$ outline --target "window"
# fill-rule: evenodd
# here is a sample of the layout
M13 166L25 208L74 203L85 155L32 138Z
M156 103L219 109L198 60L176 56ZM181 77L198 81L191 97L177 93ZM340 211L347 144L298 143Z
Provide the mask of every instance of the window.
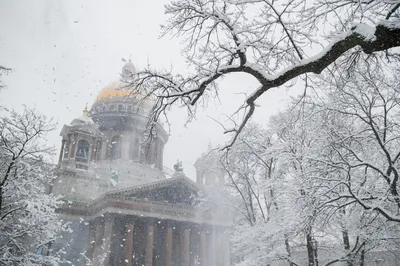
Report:
M89 159L89 143L85 140L82 139L78 141L78 145L75 157L75 161L87 164Z
M128 105L127 111L130 112L132 112L132 106L130 105Z
M114 107L115 109L114 105L110 105L109 107L109 111L114 111L115 110Z
M119 136L114 136L111 140L109 154L109 158L110 160L119 159L121 158L121 137Z
M106 110L106 106L104 105L102 105L102 112L105 112Z
M124 110L123 105L118 105L118 110L119 112L123 112Z

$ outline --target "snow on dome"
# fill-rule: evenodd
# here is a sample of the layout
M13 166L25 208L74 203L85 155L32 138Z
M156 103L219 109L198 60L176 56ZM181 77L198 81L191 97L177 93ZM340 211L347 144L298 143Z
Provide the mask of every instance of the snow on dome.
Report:
M90 125L94 125L94 121L88 115L88 113L87 104L85 108L83 111L82 116L79 117L73 120L71 123L72 126L80 125L84 125L86 124Z
M116 97L131 97L137 99L142 99L146 97L146 92L139 88L131 84L134 84L134 79L133 75L136 73L136 69L130 58L128 62L124 59L122 60L126 62L122 69L121 74L120 80L112 82L101 90L97 96L95 102Z
M146 96L141 93L137 91L136 92L132 90L132 86L130 86L126 83L121 81L116 81L111 83L102 89L97 96L95 100L96 102L101 100L108 99L115 97L126 97L139 98L143 98Z
M132 93L131 89L128 87L126 83L120 81L116 81L111 83L102 89L97 96L95 101L97 101L114 97L127 97L131 95Z
M82 115L82 116L79 117L75 119L71 122L71 125L75 125L90 124L94 124L94 121L90 117Z
M121 75L124 80L131 80L134 73L136 73L136 69L130 59L124 66L123 66Z
M71 124L74 125L74 121L75 123L79 121L79 122L86 124L94 124L93 120L91 120L93 119L87 116L83 116L83 115L79 117L78 117L73 120Z

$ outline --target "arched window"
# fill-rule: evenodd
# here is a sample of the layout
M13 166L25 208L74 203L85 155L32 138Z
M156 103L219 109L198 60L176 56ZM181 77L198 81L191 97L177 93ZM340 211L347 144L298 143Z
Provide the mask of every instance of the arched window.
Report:
M78 141L77 150L75 156L75 161L83 163L88 163L89 153L89 144L86 140L82 139Z
M121 157L121 137L119 136L114 136L111 140L110 146L109 159L113 160L116 159L120 159Z

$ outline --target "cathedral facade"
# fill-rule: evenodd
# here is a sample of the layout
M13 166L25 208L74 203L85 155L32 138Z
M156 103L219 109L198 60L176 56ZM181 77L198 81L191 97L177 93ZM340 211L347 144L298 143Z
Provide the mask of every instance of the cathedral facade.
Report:
M228 211L217 203L207 201L207 187L203 179L210 180L213 176L207 176L207 169L202 168L195 182L185 176L178 163L173 172L163 166L164 147L168 141L168 135L160 123L155 126L153 132L155 137L150 140L145 130L153 103L151 98L132 89L130 82L123 79L112 83L100 91L89 111L86 107L82 115L63 127L61 133L62 141L56 179L51 189L52 193L61 197L65 203L59 210L60 216L63 220L69 222L71 229L54 242L51 247L52 252L60 251L68 265L161 265L194 265L221 266L230 265L229 241L227 234L231 219ZM132 63L128 61L122 69L122 76L128 77L135 69ZM213 182L207 182L215 189L222 179L218 178Z

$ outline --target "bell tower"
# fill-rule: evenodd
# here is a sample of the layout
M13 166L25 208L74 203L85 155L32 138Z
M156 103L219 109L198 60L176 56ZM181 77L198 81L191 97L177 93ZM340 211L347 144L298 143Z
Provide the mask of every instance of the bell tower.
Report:
M197 159L194 165L196 170L196 183L203 186L218 186L224 184L224 171L221 164L219 160L219 154L217 149L211 149L210 144L207 153L203 153L201 157Z
M155 137L150 143L145 133L151 110L154 105L154 99L145 93L145 89L135 85L133 77L136 70L130 59L122 68L120 78L101 89L89 111L87 107L83 110L83 114L69 124L64 126L60 134L62 140L57 172L57 176L52 189L54 193L67 199L83 202L88 202L109 191L144 184L166 178L163 169L163 159L164 147L168 140L168 135L161 124L156 124L154 128Z

